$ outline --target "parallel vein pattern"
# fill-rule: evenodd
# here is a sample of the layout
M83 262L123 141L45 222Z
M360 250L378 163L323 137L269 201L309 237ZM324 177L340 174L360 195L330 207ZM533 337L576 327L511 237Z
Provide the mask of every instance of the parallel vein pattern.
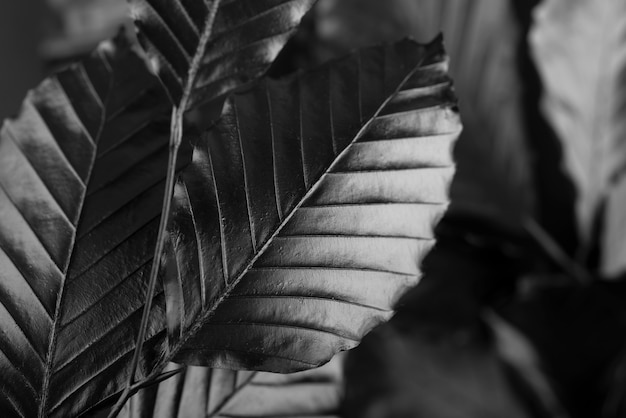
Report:
M460 125L441 44L440 39L425 47L406 40L395 45L369 49L312 72L277 81L266 80L257 87L227 101L221 122L194 146L192 163L183 171L177 184L170 232L175 255L169 259L165 290L169 307L170 348L180 361L207 366L290 372L313 367L329 360L336 352L354 347L366 332L391 316L396 299L420 278L419 263L433 243L433 227L448 205L447 190L452 175L451 146L459 133Z
M2 328L0 335L0 415L4 417L75 416L116 392L128 366L128 354L133 348L141 308L145 301L144 275L150 259L166 169L169 121L159 122L163 114L169 118L169 105L164 92L131 46L121 37L105 43L83 62L46 80L28 95L17 118L4 123L0 136L0 321ZM164 339L164 306L162 292L156 300L142 372L150 371Z
M154 67L166 86L174 102L179 103L188 82L193 86L189 107L212 100L238 85L245 83L261 75L273 61L306 12L311 8L315 0L221 0L215 18L211 23L210 10L215 1L185 0L130 0L140 39L151 57ZM200 58L198 71L194 79L190 79L191 68L198 53ZM203 48L203 36L208 36L208 41Z
M259 372L237 371L191 366L184 372L156 386L144 389L127 404L120 418L167 418L190 417L206 418L251 417L315 417L338 418L342 394L342 357L338 356L328 364L318 369L286 375ZM169 368L176 368L181 366L172 364Z

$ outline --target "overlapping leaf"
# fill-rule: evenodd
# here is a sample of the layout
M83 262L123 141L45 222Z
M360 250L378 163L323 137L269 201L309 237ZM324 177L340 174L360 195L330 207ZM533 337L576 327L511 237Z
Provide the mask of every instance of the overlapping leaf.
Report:
M419 280L419 262L433 244L433 227L447 206L447 187L453 173L450 147L461 129L440 39L425 47L406 41L390 46L368 49L310 73L304 73L279 81L266 80L257 87L227 101L221 122L194 145L192 162L182 173L176 186L170 232L176 258L169 261L166 279L170 348L177 361L206 366L289 372L313 367L329 360L336 352L354 347L366 332L392 315L396 299Z
M296 416L337 418L343 390L342 385L342 356L337 356L328 364L313 370L284 375L260 372L236 371L221 369L212 369L196 366L189 366L186 371L156 386L144 389L132 398L123 411L119 418L170 418L185 417L192 418L263 417ZM172 364L170 368L174 369L181 366Z
M458 170L451 188L451 213L475 216L519 229L523 219L534 214L535 198L529 153L528 136L523 113L523 81L519 73L518 47L524 30L514 16L513 1L503 0L391 0L383 2L376 0L329 0L319 5L318 30L323 45L342 50L367 45L377 39L393 40L409 34L422 41L432 38L438 31L443 31L450 58L450 69L462 109L464 129L455 151ZM325 50L319 54L328 55Z
M626 104L626 4L620 0L576 1L548 0L535 12L536 24L531 35L531 42L536 63L544 82L543 110L563 143L567 167L578 188L577 214L581 231L589 244L595 220L615 178L623 172L626 161L626 121L623 116ZM624 261L609 258L604 263L605 273L614 274L625 267ZM608 243L609 246L624 246L621 237L618 241ZM607 225L607 231L613 230L613 225ZM609 254L616 254L611 248ZM623 213L623 205L618 210Z
M17 118L4 124L0 139L0 317L2 328L0 335L1 389L0 410L5 417L75 416L116 391L127 366L128 352L134 348L134 339L139 318L136 312L143 305L145 298L143 275L150 259L155 219L159 213L152 201L160 202L166 165L168 121L158 124L159 118L167 108L148 106L166 95L134 50L121 38L105 43L87 60L46 80L27 97ZM163 296L158 296L155 306L142 373L149 369L163 339Z
M130 0L136 24L139 29L139 37L151 58L157 73L166 86L174 102L178 104L182 100L186 102L183 107L190 108L219 96L236 86L260 76L272 62L304 15L316 0L214 0L210 1L190 0ZM216 14L211 13L216 6Z

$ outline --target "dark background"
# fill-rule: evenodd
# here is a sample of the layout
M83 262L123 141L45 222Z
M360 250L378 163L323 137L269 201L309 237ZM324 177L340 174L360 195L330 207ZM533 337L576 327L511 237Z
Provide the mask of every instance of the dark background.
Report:
M1 0L0 6L0 118L4 119L17 113L21 102L28 89L35 87L42 78L44 72L42 62L38 55L38 47L42 38L45 6L41 0Z

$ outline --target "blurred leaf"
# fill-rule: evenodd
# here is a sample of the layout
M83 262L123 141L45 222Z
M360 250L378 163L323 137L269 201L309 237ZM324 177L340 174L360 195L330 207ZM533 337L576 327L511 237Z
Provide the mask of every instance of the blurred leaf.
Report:
M621 176L617 182L610 188L605 206L605 217L603 221L603 226L602 243L601 247L602 251L601 257L602 257L601 271L606 277L615 278L623 278L626 273L626 176Z
M161 197L167 159L166 142L158 141L164 128L162 116L169 117L169 108L153 104L164 103L165 94L136 51L120 35L115 41L102 44L91 56L80 63L45 80L28 95L17 118L4 123L0 136L0 320L3 329L0 335L0 385L3 395L0 401L0 416L67 417L76 416L118 390L128 368L128 352L134 349L136 329L140 319L137 312L145 302L144 268L151 258L152 229ZM164 301L161 293L156 299L140 374L149 372L164 344Z
M439 39L426 47L410 41L364 50L312 72L298 74L283 80L266 80L257 87L228 100L219 124L195 143L193 161L177 182L170 232L176 258L169 261L166 282L171 350L177 361L206 366L289 372L309 368L328 361L336 352L354 347L366 332L392 315L396 299L419 279L419 261L433 244L433 227L447 206L446 187L453 173L450 147L461 129L441 44Z
M46 0L52 10L53 18L51 33L43 42L40 48L41 53L47 62L63 62L87 54L102 41L113 36L119 29L121 25L130 23L127 0Z
M393 0L382 2L378 0L322 0L318 6L318 33L326 52L319 52L324 56L333 55L340 51L380 40L391 40L410 35L421 41L429 40L442 30L450 57L451 72L459 99L464 130L454 152L458 170L452 185L450 214L465 215L469 214L520 230L522 219L533 215L535 198L522 102L524 85L519 73L517 50L525 31L515 19L512 1L492 0Z
M338 356L329 363L320 368L307 371L284 375L260 372L236 371L189 366L186 371L158 385L142 390L129 401L119 418L172 418L185 417L189 418L264 417L320 417L337 418L342 394L342 356ZM181 367L172 363L170 369Z
M623 172L626 162L626 120L623 116L626 108L626 3L618 0L546 0L535 12L535 26L530 35L533 54L544 84L545 92L543 100L544 112L564 144L566 165L578 188L577 214L580 228L587 245L592 245L593 228L600 208L608 193L615 178ZM624 260L605 259L603 269L609 275L624 267ZM624 247L624 239L609 244ZM614 226L607 223L606 227L609 231ZM611 222L615 217L609 216Z
M499 309L499 313L523 333L535 347L549 375L559 388L559 398L572 416L581 418L600 416L609 391L604 380L608 372L615 370L615 361L625 346L623 336L626 331L626 310L623 303L626 287L624 283L595 282L589 286L572 286L569 278L550 277L524 278L543 284L543 288L536 288L531 292L526 292Z

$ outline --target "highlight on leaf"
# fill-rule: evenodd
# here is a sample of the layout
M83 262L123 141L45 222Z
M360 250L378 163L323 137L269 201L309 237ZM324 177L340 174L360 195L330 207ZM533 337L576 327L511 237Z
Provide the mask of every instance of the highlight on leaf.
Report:
M178 176L169 228L171 249L164 275L167 302L170 355L178 362L214 367L289 372L312 368L328 361L336 352L351 348L375 325L391 317L396 300L420 279L420 261L433 244L433 227L448 206L447 190L454 170L450 150L461 129L441 42L439 38L425 47L410 41L367 49L311 72L298 74L281 80L268 80L226 101L221 122L195 142L191 164Z

